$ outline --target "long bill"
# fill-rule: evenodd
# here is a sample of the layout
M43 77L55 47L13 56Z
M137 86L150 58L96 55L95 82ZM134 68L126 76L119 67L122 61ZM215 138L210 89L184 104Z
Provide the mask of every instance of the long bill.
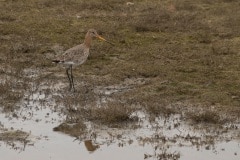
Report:
M114 45L114 44L108 41L102 37L98 35L97 38L99 38L99 39L108 43L112 45Z

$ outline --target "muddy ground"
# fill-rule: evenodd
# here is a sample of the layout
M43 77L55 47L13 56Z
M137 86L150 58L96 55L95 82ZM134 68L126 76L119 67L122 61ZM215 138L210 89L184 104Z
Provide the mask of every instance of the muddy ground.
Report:
M171 140L164 137L138 138L143 142L154 142L156 146L156 151L161 150L159 146L167 141L172 143L186 140L196 146L203 145L208 149L217 140L239 139L240 95L240 72L239 68L240 52L240 2L236 0L198 0L194 1L182 0L123 1L119 0L91 0L87 1L73 0L0 0L0 7L0 99L1 112L9 117L26 119L31 113L32 106L49 108L50 110L65 115L59 124L52 128L53 131L62 132L81 141L88 136L97 136L93 133L89 134L86 122L108 131L109 134L118 139L120 134L110 133L114 128L120 130L132 130L143 127L139 122L145 121L134 113L143 112L147 117L148 123L157 123L159 117L174 121L170 125L170 129L175 129L182 125L187 125L207 135L202 139L197 136L187 135L175 137ZM77 92L68 92L68 82L64 68L52 63L52 59L67 49L82 42L86 32L90 28L94 28L105 38L116 45L113 46L95 39L90 50L91 54L87 62L73 71ZM0 122L0 140L7 142L12 146L15 141L32 144L29 133L6 127ZM179 159L181 154L161 152L154 155L144 154L144 159L154 156L158 158ZM29 114L22 114L27 105ZM177 123L172 118L178 116Z

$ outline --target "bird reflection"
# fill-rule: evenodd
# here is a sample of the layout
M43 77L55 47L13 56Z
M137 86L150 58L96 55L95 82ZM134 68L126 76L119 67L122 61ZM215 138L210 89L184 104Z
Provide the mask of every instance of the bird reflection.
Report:
M92 143L92 140L85 140L84 143L86 148L89 152L93 152L100 147L98 146L100 145L96 145Z

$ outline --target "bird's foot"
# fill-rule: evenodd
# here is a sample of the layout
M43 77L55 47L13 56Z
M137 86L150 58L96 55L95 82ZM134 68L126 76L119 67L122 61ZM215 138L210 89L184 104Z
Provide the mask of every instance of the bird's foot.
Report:
M75 87L70 87L69 90L69 92L76 92L76 91Z

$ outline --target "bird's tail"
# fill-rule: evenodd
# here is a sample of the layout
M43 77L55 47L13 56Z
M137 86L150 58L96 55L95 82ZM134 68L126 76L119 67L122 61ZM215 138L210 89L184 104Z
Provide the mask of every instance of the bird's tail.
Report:
M52 63L61 63L61 61L59 60L52 60Z

